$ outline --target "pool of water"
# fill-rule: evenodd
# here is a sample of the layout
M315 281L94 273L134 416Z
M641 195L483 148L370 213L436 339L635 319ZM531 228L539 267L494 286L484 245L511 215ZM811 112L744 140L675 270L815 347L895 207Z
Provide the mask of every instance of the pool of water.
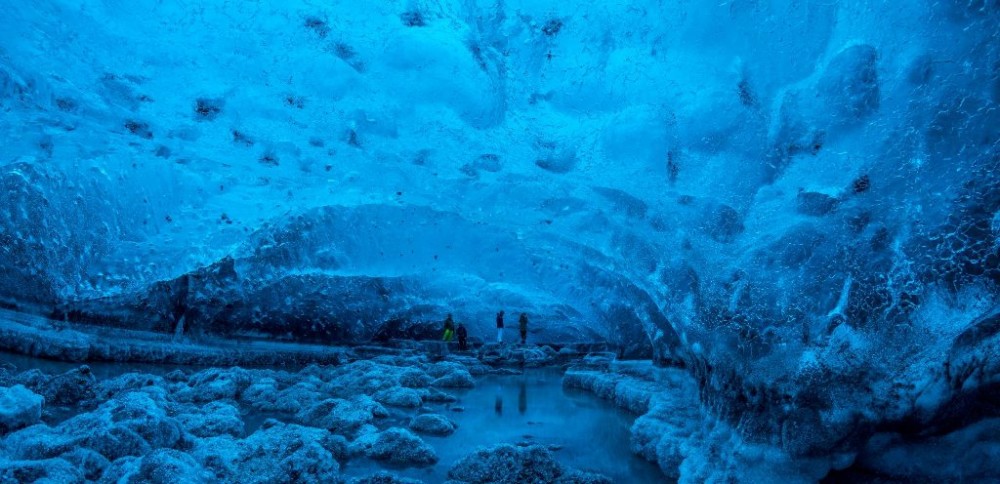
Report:
M603 474L615 482L628 483L664 482L665 478L655 465L630 452L630 429L635 417L585 391L562 389L562 371L551 369L532 369L521 375L487 376L477 379L475 388L453 392L460 400L454 404L431 406L457 423L459 428L449 437L421 436L434 447L440 459L436 465L424 468L392 469L399 474L433 483L447 480L447 472L455 462L479 447L503 443L515 444L528 442L561 447L553 454L560 462L574 468ZM342 471L346 474L359 477L379 468L379 464L364 460L356 460L348 463Z

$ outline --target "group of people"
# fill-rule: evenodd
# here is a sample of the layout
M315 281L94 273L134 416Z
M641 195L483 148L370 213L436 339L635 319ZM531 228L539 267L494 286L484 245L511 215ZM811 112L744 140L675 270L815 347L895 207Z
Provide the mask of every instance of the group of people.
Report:
M468 332L463 323L458 323L457 330L452 314L449 313L444 322L444 333L443 340L447 343L457 336L460 350L465 351L468 347ZM528 318L526 313L521 313L519 319L519 329L521 340L521 345L526 344L526 340L528 327ZM498 345L503 343L504 323L504 311L500 310L496 316L497 340Z

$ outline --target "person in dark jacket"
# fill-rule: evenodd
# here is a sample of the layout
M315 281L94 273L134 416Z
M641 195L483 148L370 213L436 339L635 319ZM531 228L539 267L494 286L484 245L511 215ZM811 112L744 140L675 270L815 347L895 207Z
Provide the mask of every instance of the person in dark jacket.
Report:
M457 328L456 333L458 340L460 350L463 351L467 350L467 330L463 323L459 323Z
M450 342L454 334L454 330L455 328L453 319L451 314L449 313L444 323L444 334L443 339L446 343Z
M526 344L526 339L528 327L528 319L526 313L521 313L519 320L519 329L521 340L521 344L524 345Z
M504 324L504 311L502 310L497 313L496 320L496 326L498 331L497 336L497 343L502 344Z

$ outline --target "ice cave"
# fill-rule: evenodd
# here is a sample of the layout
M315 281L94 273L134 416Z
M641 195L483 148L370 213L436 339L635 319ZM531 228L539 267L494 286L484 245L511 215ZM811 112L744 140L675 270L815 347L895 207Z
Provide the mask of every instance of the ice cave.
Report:
M657 483L879 483L1000 481L1000 0L577 0L6 0L0 9L0 483Z

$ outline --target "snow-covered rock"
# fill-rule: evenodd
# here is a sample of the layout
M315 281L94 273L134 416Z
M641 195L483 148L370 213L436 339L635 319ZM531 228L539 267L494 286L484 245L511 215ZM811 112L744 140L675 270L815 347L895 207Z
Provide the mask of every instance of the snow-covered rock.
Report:
M216 477L209 471L196 462L194 458L187 454L173 449L158 449L140 458L125 457L112 463L101 478L101 482L130 482L171 483L180 482L196 484L216 482Z
M73 483L85 483L85 477L73 464L62 459L53 459L22 461L4 459L0 456L0 480L19 483L24 482Z
M39 422L43 405L45 401L43 397L29 390L20 384L12 387L0 387L0 434L10 432Z
M418 466L424 466L435 464L438 460L437 454L431 446L408 430L402 428L394 427L381 432L364 435L356 441L351 444L352 452L360 454L375 460L386 461L395 465Z
M222 435L230 435L238 438L244 434L244 423L241 417L239 408L222 401L208 403L200 407L192 408L187 412L181 409L176 418L187 432L198 437L210 437Z
M437 414L422 414L413 418L409 424L409 428L417 432L439 436L446 436L452 434L456 428L456 424L445 417Z
M484 483L511 484L525 482L579 483L610 483L611 481L604 477L567 468L556 461L549 450L542 446L515 447L506 443L489 448L482 448L456 462L449 470L448 477L454 481L468 483Z

